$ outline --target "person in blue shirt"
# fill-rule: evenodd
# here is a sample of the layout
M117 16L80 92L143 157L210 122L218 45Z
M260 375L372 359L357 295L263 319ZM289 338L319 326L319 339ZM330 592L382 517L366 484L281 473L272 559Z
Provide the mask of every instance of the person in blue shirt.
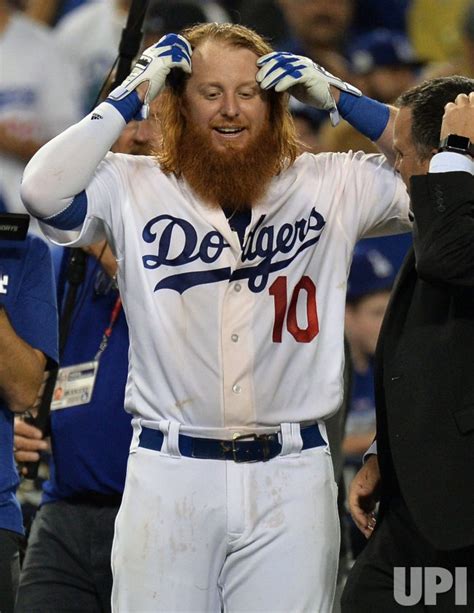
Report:
M128 366L128 327L114 280L117 264L109 246L102 242L86 248L85 276L78 293L51 407L51 448L50 478L43 486L42 503L33 523L21 575L16 612L48 611L90 613L109 611L112 580L110 560L115 518L120 505L132 432L130 415L124 411L124 397ZM156 133L156 122L152 119L128 123L112 150L134 154L148 154ZM16 461L34 461L39 460L38 451L46 447L39 430L19 420L15 426Z
M43 374L48 361L57 361L57 313L52 263L48 245L38 237L28 236L24 241L0 240L0 612L5 613L13 610L19 571L19 547L24 532L21 510L15 494L19 481L13 455L13 415L27 410L35 403L43 378Z
M372 443L375 433L375 412L372 363L383 317L387 306L396 271L391 261L383 252L369 244L359 244L355 251L348 281L345 320L345 333L349 343L353 372L352 393L346 425L346 434L343 444L344 453L349 461L360 464L362 455Z
M344 481L349 484L362 463L362 457L374 439L376 427L373 361L378 337L393 283L395 278L396 270L390 258L384 253L371 244L370 240L360 242L356 248L348 280L345 320L345 333L349 344L352 367L352 387L342 446L345 459L344 472ZM350 523L350 541L353 558L357 557L365 545L365 539L351 520Z
M120 505L132 432L129 415L123 410L125 386L128 366L128 332L125 318L112 277L106 271L110 252L107 246L101 257L86 256L86 273L75 308L70 332L63 356L51 408L51 436L52 454L49 479L43 486L42 504L33 523L21 576L17 607L17 611L108 611L111 588L110 555L115 517ZM25 423L17 424L16 432L28 435L31 431ZM99 356L99 348L108 329L109 334L107 346ZM23 447L16 436L16 448ZM94 369L94 361L98 366L94 374L90 374Z

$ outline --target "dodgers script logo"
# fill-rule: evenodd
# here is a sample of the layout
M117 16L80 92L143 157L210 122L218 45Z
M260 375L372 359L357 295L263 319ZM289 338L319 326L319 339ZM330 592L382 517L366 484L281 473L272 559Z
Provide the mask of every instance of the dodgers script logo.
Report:
M233 281L247 279L250 291L257 293L265 289L270 273L284 269L301 253L318 242L326 222L320 213L313 208L308 217L297 220L293 223L285 223L277 229L273 225L263 226L266 215L262 215L248 235L242 251L241 261L244 266L233 271L230 267L211 267L230 246L221 234L215 230L209 232L199 241L195 228L191 223L181 218L166 214L155 217L146 224L142 233L143 240L147 243L154 244L157 253L143 256L143 266L148 269L156 269L163 266L181 269L178 273L169 275L157 283L154 290L173 289L181 294L188 289L194 286L229 280ZM209 265L209 270L192 270L192 265L196 260Z

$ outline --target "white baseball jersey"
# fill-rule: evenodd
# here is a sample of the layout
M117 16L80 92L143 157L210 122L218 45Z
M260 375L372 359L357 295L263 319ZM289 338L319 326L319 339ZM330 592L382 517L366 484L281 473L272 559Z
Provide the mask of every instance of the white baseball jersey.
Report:
M221 209L212 209L197 198L185 181L163 173L151 157L108 154L87 189L88 213L81 232L71 244L86 244L106 235L115 250L119 268L118 278L130 331L129 374L126 393L126 409L145 420L169 419L183 424L182 431L224 438L238 432L274 430L281 422L309 422L329 416L340 406L342 389L344 309L347 277L356 240L364 236L409 231L408 198L404 185L381 155L350 154L301 155L292 167L272 180L264 200L253 209L251 222L246 231L243 249ZM58 240L62 233L44 225L45 232Z
M62 53L75 68L79 75L78 80L83 112L87 114L95 103L105 78L109 73L117 57L122 30L126 23L127 13L118 9L116 0L103 0L99 2L89 2L79 7L65 16L54 30L54 34Z
M6 28L0 35L0 122L6 131L19 139L45 142L75 122L80 118L80 108L75 96L74 73L63 62L53 41L51 32L46 28L18 13L13 13ZM0 153L0 197L4 200L7 210L14 212L25 212L20 198L19 187L25 163L14 155L3 149Z

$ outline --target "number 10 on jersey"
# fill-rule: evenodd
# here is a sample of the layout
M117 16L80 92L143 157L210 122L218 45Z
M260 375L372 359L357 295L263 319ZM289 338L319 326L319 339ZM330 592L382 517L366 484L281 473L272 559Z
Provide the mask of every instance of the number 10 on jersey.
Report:
M270 295L274 297L275 313L272 340L277 343L282 342L283 327L286 320L286 327L289 333L294 337L297 342L308 343L312 341L317 335L319 331L319 327L316 298L316 287L312 280L307 276L302 277L293 290L288 307L288 299L287 276L279 276L268 289ZM297 313L298 301L306 299L306 327L301 327L298 323Z

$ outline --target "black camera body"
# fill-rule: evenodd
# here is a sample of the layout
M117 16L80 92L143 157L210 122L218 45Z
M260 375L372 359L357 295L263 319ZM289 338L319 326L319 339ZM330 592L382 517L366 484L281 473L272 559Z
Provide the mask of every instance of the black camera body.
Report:
M27 214L11 213L0 213L0 240L22 241L26 239L30 220L30 216Z

